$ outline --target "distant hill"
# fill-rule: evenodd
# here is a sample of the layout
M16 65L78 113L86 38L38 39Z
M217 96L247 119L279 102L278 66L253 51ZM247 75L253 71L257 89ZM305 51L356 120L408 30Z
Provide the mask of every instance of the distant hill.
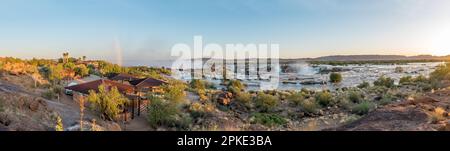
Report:
M383 60L449 60L450 56L440 56L424 55L412 56L392 55L337 55L333 56L328 56L320 57L312 59L312 60L317 61L364 61Z

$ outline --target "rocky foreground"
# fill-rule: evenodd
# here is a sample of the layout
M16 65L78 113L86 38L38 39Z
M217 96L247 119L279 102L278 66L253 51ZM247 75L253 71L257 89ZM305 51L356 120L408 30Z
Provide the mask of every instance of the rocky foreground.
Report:
M389 105L372 112L366 116L354 122L340 127L326 130L349 131L450 131L450 113L446 112L450 109L450 90L446 89L426 94L426 96L418 99L412 99L402 102Z

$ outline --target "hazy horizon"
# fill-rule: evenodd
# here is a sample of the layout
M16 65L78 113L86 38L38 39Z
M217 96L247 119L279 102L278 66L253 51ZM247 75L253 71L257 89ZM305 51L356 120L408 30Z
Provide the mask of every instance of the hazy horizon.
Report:
M280 57L288 59L307 58L335 55L402 55L409 56L426 54L442 56L450 54L450 18L450 0L382 0L378 1L364 0L271 0L267 1L249 0L207 0L185 1L163 0L131 0L127 1L115 0L106 1L98 0L3 0L0 9L0 35L0 56L9 56L23 58L58 58L65 51L76 57L85 56L91 59L100 59L118 63L142 62L173 59L170 55L171 47L178 43L185 43L192 46L193 36L202 35L205 43L217 43L221 45L232 43L276 43L280 45Z

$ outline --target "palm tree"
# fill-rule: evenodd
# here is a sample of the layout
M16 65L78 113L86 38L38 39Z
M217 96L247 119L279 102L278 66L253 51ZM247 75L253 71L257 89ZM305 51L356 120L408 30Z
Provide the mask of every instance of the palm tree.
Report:
M69 54L68 52L64 53L63 54L63 63L67 63L68 62Z

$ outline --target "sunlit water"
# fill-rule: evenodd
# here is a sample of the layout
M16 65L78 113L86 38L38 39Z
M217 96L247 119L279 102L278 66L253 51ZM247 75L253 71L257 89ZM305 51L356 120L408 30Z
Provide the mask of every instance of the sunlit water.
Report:
M402 65L353 65L341 66L319 65L314 66L307 63L302 62L300 63L293 63L288 65L296 70L294 72L284 73L280 72L280 78L277 90L299 90L303 88L316 90L325 89L333 89L341 87L354 87L364 82L372 83L383 75L394 79L397 85L401 77L410 76L415 77L421 75L428 76L431 72L435 70L438 65L443 64L438 62L414 63L410 63ZM331 69L334 68L341 68L345 71L341 72L344 80L338 84L333 84L329 83L329 73L325 74L320 73L320 69ZM220 89L225 87L220 86L221 80L216 80L221 78L221 75L205 74L205 80L215 84ZM242 80L247 86L248 90L258 90L260 83L254 76L252 80ZM191 74L189 70L183 72L182 80L187 81L191 80ZM243 70L245 70L242 68L238 73L238 77L245 77ZM398 67L403 68L403 72L397 72L394 70ZM321 83L323 84L300 84L305 82ZM227 67L231 73L232 66ZM254 64L249 65L252 67L257 66Z

